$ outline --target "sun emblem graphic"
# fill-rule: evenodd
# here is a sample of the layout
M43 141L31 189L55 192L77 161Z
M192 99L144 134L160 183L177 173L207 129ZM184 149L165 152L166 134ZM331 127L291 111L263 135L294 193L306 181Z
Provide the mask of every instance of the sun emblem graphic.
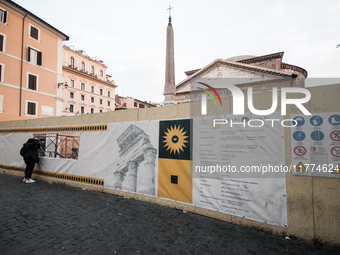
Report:
M170 150L170 153L174 153L175 156L177 151L178 154L180 154L180 150L184 152L183 148L187 146L184 144L189 142L185 139L189 137L184 135L188 132L187 131L183 131L184 127L181 130L179 124L177 128L175 124L174 127L172 125L170 129L171 130L167 129L168 132L165 131L165 136L162 137L166 140L164 140L163 143L167 143L165 145L166 148L167 146L167 151Z

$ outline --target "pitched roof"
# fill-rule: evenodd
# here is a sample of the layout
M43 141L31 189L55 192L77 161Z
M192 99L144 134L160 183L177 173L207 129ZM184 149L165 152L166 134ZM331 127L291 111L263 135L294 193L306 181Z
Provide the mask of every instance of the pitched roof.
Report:
M6 2L11 5L28 14L40 22L42 22L42 23L56 32L61 35L62 38L63 36L65 41L69 40L69 36L68 36L48 23L43 20L34 14L24 8L16 3L10 0L3 0Z
M187 83L193 78L196 78L208 72L212 69L218 65L224 65L245 70L259 72L271 75L283 77L296 77L296 75L291 73L273 69L256 66L251 65L238 62L233 62L221 59L216 59L216 60L212 62L206 66L200 69L194 73L189 77L180 82L176 85L176 90L180 89L182 87Z

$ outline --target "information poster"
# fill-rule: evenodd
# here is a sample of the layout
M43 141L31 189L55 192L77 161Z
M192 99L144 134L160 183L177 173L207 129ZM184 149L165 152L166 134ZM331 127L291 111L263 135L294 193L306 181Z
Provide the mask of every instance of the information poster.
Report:
M291 137L292 163L295 167L294 168L293 174L307 176L314 176L340 178L340 113L320 113L309 116L301 115L291 115L291 119L296 120L296 126L291 128Z
M284 169L288 170L284 165L284 147L282 117L278 111L270 116L257 116L250 114L238 117L227 115L216 117L206 117L194 118L193 161L193 203L197 206L206 208L245 218L280 226L287 226L286 196L286 182Z

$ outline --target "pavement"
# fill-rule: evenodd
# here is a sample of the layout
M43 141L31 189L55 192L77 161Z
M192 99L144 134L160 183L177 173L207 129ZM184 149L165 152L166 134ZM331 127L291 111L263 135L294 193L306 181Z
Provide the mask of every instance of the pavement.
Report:
M0 254L37 254L41 255L54 254L148 254L248 254L340 254L340 248L302 242L297 240L290 240L255 230L199 215L136 200L105 193L91 191L59 184L55 184L39 180L33 184L26 184L22 182L22 177L0 174Z

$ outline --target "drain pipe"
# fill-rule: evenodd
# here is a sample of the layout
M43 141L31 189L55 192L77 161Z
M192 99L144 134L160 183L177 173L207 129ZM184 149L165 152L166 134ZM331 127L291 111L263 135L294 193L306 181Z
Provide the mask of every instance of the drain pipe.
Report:
M21 62L20 79L20 91L19 108L19 116L21 116L21 106L22 102L21 104L22 98L22 85L23 73L22 75L23 69L23 56L24 40L24 23L25 19L28 14L28 11L23 18L22 29L22 39L21 56Z

